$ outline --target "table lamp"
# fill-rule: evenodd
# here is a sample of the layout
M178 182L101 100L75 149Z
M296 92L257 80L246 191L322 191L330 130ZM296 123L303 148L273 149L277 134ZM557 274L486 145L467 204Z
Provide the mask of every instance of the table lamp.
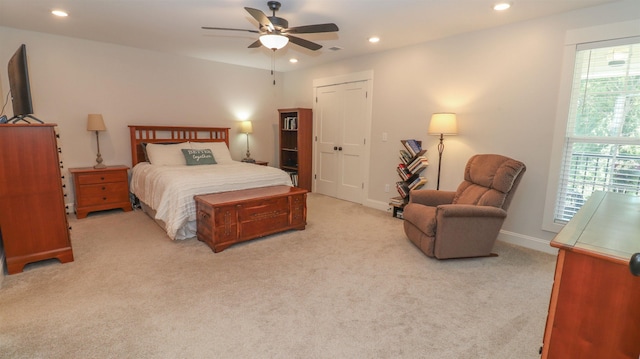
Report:
M95 131L97 143L97 156L96 160L97 164L93 166L93 168L100 169L106 168L106 166L103 162L100 152L99 139L99 131L106 131L106 127L104 123L103 118L101 114L89 114L87 124L87 131Z
M241 132L246 134L247 142L247 147L246 156L242 161L242 162L255 163L255 160L251 158L249 146L249 134L252 133L252 125L251 121L243 121L241 124Z

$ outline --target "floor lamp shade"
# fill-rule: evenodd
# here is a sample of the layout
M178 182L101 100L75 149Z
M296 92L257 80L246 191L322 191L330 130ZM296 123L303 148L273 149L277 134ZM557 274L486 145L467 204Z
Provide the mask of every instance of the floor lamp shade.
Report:
M440 135L440 141L438 147L439 158L437 180L437 190L439 190L442 156L444 148L444 142L443 144L444 135L456 135L458 132L457 125L457 121L455 113L434 113L431 118L428 130L429 135Z
M431 119L428 131L428 135L456 135L458 131L457 126L456 114L452 113L434 113L431 118Z
M94 168L98 169L102 168L106 168L106 166L103 162L100 151L99 138L99 131L106 131L106 127L103 118L101 114L89 114L87 122L87 131L95 131L97 143L97 150L96 165L94 165Z

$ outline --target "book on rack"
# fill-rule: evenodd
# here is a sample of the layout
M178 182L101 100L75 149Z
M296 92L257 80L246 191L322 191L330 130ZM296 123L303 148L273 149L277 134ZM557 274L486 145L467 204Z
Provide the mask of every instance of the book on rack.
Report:
M421 143L414 139L408 139L407 141L406 139L406 144L411 148L411 152L415 157L421 150Z
M418 156L409 164L405 167L411 172L416 173L420 171L428 166L428 161L426 157L422 156Z
M404 180L406 180L412 175L411 173L403 164L399 164L397 168L398 173L400 177Z
M402 150L399 151L401 160L405 165L412 160L411 159L413 158L407 150L400 149Z
M414 152L413 148L410 146L408 142L410 140L401 140L401 142L412 159L416 154L416 152Z
M397 182L396 183L396 188L398 192L402 198L406 198L407 197L409 193L409 189L405 182L401 181Z
M415 180L408 185L409 190L415 190L420 188L425 185L427 181L426 178L422 177L417 177Z
M397 197L393 197L389 200L389 204L392 205L400 206L405 204L406 203L405 199L400 196L395 196Z

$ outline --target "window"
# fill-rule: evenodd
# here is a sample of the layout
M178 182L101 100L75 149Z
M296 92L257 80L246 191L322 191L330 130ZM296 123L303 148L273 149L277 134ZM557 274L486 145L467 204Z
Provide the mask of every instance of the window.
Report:
M554 223L563 224L568 222L594 191L606 191L640 195L640 37L619 40L582 44L576 47L573 78L562 160L553 218Z

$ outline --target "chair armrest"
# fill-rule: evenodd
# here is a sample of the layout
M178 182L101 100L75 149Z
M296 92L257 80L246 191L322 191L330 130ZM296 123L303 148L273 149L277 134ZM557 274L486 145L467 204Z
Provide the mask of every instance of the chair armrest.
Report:
M440 205L451 204L455 196L456 192L452 191L444 191L424 189L425 190L412 190L409 195L410 203L416 203L428 206L432 206L435 207Z
M462 205L458 204L445 204L443 205L439 205L437 210L442 217L489 217L506 218L507 212L503 209L491 206Z

